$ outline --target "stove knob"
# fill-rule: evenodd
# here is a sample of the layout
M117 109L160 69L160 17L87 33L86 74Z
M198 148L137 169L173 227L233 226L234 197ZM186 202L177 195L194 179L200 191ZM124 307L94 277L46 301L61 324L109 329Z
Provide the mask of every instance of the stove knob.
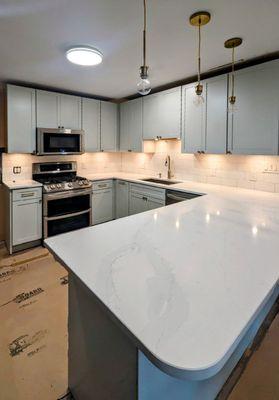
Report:
M72 188L73 186L72 182L69 182L68 185L68 187Z
M62 186L61 184L57 184L56 186L59 190Z
M81 187L83 185L83 181L78 181L78 183Z
M89 183L87 179L83 181L84 185L88 185L88 183Z
M53 189L51 190L55 189L55 185L53 184L51 184L50 187L50 189Z

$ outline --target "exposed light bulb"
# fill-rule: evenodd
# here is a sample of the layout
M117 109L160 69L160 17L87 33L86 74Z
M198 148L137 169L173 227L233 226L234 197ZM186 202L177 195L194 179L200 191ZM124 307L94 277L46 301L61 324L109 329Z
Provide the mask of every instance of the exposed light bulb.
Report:
M150 81L146 78L141 78L138 84L137 85L137 89L138 93L142 95L146 95L150 93L151 89L151 85Z
M236 112L237 110L236 98L235 96L231 96L229 97L228 112L232 114Z
M198 107L202 105L203 103L204 105L205 100L203 95L202 94L198 95L198 94L194 97L193 104Z

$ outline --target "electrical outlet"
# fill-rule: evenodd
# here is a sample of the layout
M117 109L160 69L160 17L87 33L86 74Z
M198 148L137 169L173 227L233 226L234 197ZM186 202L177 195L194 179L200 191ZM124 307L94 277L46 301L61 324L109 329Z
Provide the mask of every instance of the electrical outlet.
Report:
M21 166L14 166L13 169L13 173L16 174L20 174L21 172Z

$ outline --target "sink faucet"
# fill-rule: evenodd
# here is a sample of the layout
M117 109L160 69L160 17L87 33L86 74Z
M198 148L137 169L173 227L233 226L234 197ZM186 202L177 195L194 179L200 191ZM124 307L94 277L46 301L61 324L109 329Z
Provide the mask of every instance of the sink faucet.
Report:
M167 172L167 178L170 179L174 176L173 175L171 169L171 160L169 155L168 154L165 162L165 167L166 165L168 169Z

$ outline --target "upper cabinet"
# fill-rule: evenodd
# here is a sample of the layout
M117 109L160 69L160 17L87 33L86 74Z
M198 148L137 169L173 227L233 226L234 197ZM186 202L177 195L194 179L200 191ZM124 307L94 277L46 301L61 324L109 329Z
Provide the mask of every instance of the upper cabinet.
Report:
M64 128L78 129L77 130L81 129L81 98L76 96L66 95L62 94L61 96L60 94L60 125Z
M105 101L101 101L101 151L117 151L119 142L119 108L117 104Z
M143 98L143 139L162 139L181 138L181 86L173 89L168 90L150 95Z
M34 153L36 150L36 123L35 100L35 90L33 89L11 85L7 85L7 149L8 153Z
M184 86L182 90L182 125L183 139L182 148L184 153L214 153L219 154L226 153L227 147L227 75L225 75L209 79L203 82L203 102L198 102L198 97L195 92L196 83Z
M83 98L82 101L82 128L85 132L84 136L85 152L96 152L100 151L100 101L95 99Z
M37 90L36 96L37 116L37 127L50 128L60 128L81 129L81 98L77 96L66 95L47 91Z
M235 80L236 109L233 113L229 113L229 131L228 150L235 154L259 154L263 155L267 154L274 155L278 155L279 115L279 62L277 60L267 63L245 69L236 72Z
M142 98L137 99L133 100L120 104L120 151L126 151L143 152L143 142L142 119Z

